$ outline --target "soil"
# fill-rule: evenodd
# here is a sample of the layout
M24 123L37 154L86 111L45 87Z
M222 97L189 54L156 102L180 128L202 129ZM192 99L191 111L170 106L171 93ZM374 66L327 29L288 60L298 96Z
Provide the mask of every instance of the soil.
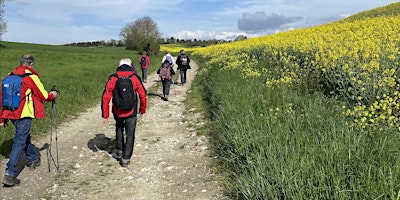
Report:
M20 186L10 187L0 187L0 199L80 199L99 199L110 200L117 199L152 200L169 199L180 200L193 199L197 200L220 199L226 199L220 186L222 180L215 172L215 159L211 155L209 147L209 138L198 130L207 122L195 109L186 109L184 103L187 92L190 92L190 86L198 68L197 64L192 62L192 69L188 71L188 82L182 86L178 84L172 84L169 101L163 101L160 97L162 90L161 85L154 93L148 92L148 101L147 112L138 118L134 151L129 167L121 167L116 159L111 156L115 146L114 120L110 119L110 123L104 124L101 117L100 105L91 108L70 121L57 126L45 136L33 140L34 145L39 148L41 157L41 165L32 171L27 168L23 169L18 177L21 181ZM158 74L149 74L148 82L144 84L147 90L158 82ZM7 159L2 159L0 169L3 173L6 165ZM51 151L45 146L50 143ZM50 112L47 117L52 117ZM50 151L52 156L47 156Z

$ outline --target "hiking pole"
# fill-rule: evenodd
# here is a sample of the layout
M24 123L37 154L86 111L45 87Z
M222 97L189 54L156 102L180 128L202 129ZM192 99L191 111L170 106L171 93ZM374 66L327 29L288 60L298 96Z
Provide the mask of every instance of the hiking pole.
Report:
M58 172L59 168L58 149L58 137L56 123L56 103L55 98L52 102L52 117L50 125L50 143L47 154L48 158L48 169L50 173L50 157L53 162ZM54 159L54 158L51 151L53 135L53 126L54 128L56 147L56 159ZM51 91L55 91L58 93L60 92L53 86L51 90Z
M158 75L157 84L156 82L157 86L156 94L159 95L159 86L160 78ZM161 96L161 95L160 94L160 96Z
M172 76L172 85L174 92L174 96L176 97L175 87L174 78L173 80L174 76Z

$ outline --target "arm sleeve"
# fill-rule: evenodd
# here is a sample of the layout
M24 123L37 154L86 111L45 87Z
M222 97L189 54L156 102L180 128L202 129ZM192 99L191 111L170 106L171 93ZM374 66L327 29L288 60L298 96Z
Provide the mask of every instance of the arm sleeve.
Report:
M175 72L173 68L171 66L170 71L170 73L173 75L175 75Z
M137 93L138 94L139 94L140 103L139 112L140 114L144 114L146 111L147 100L146 95L146 91L142 83L142 82L139 81L139 79L134 79L132 80L136 83L133 84L137 87L135 88Z
M55 96L51 94L48 93L45 89L42 83L37 75L30 75L28 81L27 80L28 87L33 93L40 101L53 101L55 98Z
M148 56L146 56L147 67L148 66L149 66L151 62Z
M109 105L112 98L112 93L114 89L114 85L116 85L112 83L116 81L113 81L112 77L110 77L105 86L105 88L103 92L101 105L102 117L105 118L109 118L110 110L110 105Z
M0 123L4 123L4 119L2 118L1 118L3 110L2 105L2 101L0 101ZM2 93L0 90L0 99L2 99Z

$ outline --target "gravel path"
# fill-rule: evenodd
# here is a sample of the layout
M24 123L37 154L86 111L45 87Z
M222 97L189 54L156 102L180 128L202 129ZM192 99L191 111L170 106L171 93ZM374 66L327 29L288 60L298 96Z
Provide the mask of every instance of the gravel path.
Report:
M223 195L220 185L219 177L214 174L212 166L214 161L210 154L208 143L209 138L201 134L196 127L202 126L205 122L201 115L190 110L185 112L184 101L198 67L193 61L192 68L188 73L188 82L183 86L175 85L171 87L170 101L163 101L157 95L161 94L161 87L154 93L149 92L148 99L148 107L145 115L138 117L138 123L134 151L130 166L126 168L121 167L115 159L111 157L110 152L114 149L115 137L113 120L108 124L103 124L100 111L100 105L89 109L74 119L57 127L58 135L59 161L59 171L52 162L49 171L46 150L40 151L42 163L34 172L24 168L18 178L22 180L20 186L10 188L0 187L0 199L69 199L81 200L86 199L112 200L117 199L152 200L169 199L174 200L193 199L197 200L214 199L226 199ZM35 139L34 144L40 148L49 142L49 133L45 138ZM145 87L149 88L158 82L157 74L151 74ZM1 160L0 169L3 173L7 160ZM52 152L55 157L55 143L53 135L53 147Z

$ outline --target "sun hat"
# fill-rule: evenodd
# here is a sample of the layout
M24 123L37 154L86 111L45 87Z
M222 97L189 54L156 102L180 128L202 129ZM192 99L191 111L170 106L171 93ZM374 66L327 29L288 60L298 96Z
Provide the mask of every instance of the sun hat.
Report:
M132 66L132 62L131 59L127 58L123 58L125 59L121 59L119 65L120 66L125 65L123 64L127 65Z

